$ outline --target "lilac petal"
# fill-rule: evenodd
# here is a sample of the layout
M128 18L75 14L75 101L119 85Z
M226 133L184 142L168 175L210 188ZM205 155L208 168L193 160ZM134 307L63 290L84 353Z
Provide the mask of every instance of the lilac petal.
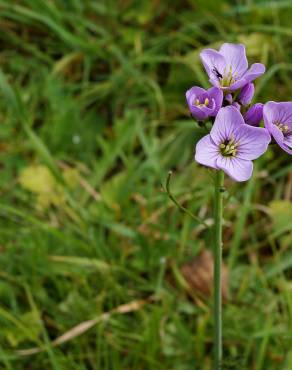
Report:
M193 103L194 99L199 96L205 93L206 91L202 88L197 86L193 86L193 87L188 90L187 90L186 94L186 98L189 103L190 98L191 100L192 98L192 102L190 103Z
M216 161L219 155L219 151L217 146L216 146L212 140L210 135L207 135L200 139L196 146L195 161L203 165L214 168L217 168L216 163Z
M245 46L242 44L240 44L224 43L221 47L219 51L220 54L224 56L226 63L226 68L228 73L230 67L232 68L232 72L233 76L235 74L239 77L241 77L246 71L248 67L248 62L246 56L245 50Z
M200 109L209 116L212 115L213 112L215 108L215 102L213 98L209 103L209 105L208 106L204 106L204 105L198 108Z
M208 109L212 110L212 113L210 113L210 116L215 116L217 114L216 109L216 103L214 99L214 98L209 97L209 105L205 108L209 108Z
M260 76L265 73L265 66L261 63L255 63L251 65L251 66L246 72L243 76L243 78L247 81L245 82L250 82L254 80Z
M200 53L200 57L202 62L209 77L212 81L212 83L218 82L218 78L217 80L216 75L214 72L214 68L220 73L223 75L226 64L224 57L217 51L212 49L205 49Z
M190 111L193 117L199 121L202 121L208 118L208 112L207 112L200 107L192 105L190 106L189 107Z
M234 91L240 88L241 88L246 85L247 81L243 78L240 79L233 83L230 87L226 88L227 89L230 91Z
M239 125L244 124L243 118L241 114L235 107L231 106L226 106L228 107L221 108L218 113L216 117L215 121L210 133L211 137L215 144L220 145L224 141L231 138L232 135Z
M244 119L247 124L253 126L258 126L263 117L263 104L261 103L256 103L248 109L248 110L244 116Z
M269 126L268 130L273 137L279 145L283 144L284 140L284 135L282 131L275 125L273 125L273 124Z
M277 120L278 113L279 109L278 104L280 104L273 101L268 101L264 106L263 111L263 115L265 124L271 125L273 122Z
M292 151L286 143L285 140L285 138L282 132L277 126L272 124L269 128L269 131L279 146L290 155L292 154Z
M252 83L247 83L242 89L238 97L238 101L243 105L248 105L251 101L253 97L254 93L254 84Z
M216 115L221 107L222 106L223 98L223 94L222 90L216 87L213 87L207 90L207 91L210 97L210 98L214 99L215 105L215 109L212 115L212 116L216 116Z
M287 134L284 138L284 144L287 145L287 146L292 148L292 134L288 135Z
M234 157L225 157L220 155L216 161L217 167L221 169L225 172L232 178L236 181L246 181L251 177L253 169L253 165L251 161L238 158Z
M202 106L189 105L189 110L190 108L191 113L197 120L202 121L206 119L213 114L214 108L215 108L215 104L214 99L211 103L210 107Z
M253 160L259 157L266 151L271 140L271 137L267 129L262 128L258 127L254 127L247 125L240 125L235 132L235 136L239 143L236 156L237 158L247 160Z

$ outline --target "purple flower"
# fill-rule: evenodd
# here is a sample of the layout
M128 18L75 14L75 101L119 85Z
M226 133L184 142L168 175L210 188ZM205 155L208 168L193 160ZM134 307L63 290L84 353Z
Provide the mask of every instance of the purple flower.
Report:
M245 122L250 125L253 126L259 126L259 124L263 117L263 104L261 103L257 103L253 105L252 105L245 114L244 117Z
M266 129L258 127L253 127L246 124L240 112L235 107L229 106L220 109L218 113L213 126L209 135L204 136L196 145L196 149L195 160L199 163L203 165L222 170L236 181L246 181L251 177L253 168L252 161L262 155L266 150L271 139L269 133Z
M252 83L248 83L242 88L240 93L238 97L238 101L243 105L248 105L251 101L253 97L254 93L254 84Z
M263 109L263 113L265 126L273 137L279 146L285 151L289 154L292 154L292 102L276 102L270 101L266 103Z
M202 88L196 86L189 89L186 93L186 97L188 105L192 115L198 120L202 121L206 119L211 116L215 116L218 112L222 105L223 97L223 92L219 88L215 87L209 88L211 89L206 90Z
M238 44L224 43L220 48L219 52L213 49L206 49L201 52L200 56L209 78L212 85L217 86L224 90L233 91L238 89L262 75L265 71L265 67L263 64L259 63L252 64L248 70L248 62L246 56L244 44Z

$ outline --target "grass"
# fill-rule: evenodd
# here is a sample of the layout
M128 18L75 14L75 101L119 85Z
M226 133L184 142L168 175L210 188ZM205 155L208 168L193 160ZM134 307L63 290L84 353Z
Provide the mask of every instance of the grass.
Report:
M0 324L0 368L9 370L32 369L74 370L211 369L212 311L210 297L201 297L194 290L192 300L180 270L181 266L212 245L212 228L207 229L187 214L181 213L162 190L169 170L173 171L171 190L178 202L211 225L212 221L212 174L192 162L194 144L203 131L189 118L184 97L186 89L195 84L209 84L197 57L203 47L216 47L225 41L246 43L249 61L261 61L267 65L267 73L257 83L258 101L291 100L292 38L291 25L292 1L244 1L190 0L186 1L0 0L0 89L1 93L0 160L1 167L0 236ZM224 369L291 370L292 365L291 224L291 159L274 146L257 164L253 181L245 185L226 180L227 194L225 199L224 258L229 267L230 299L224 306ZM38 348L29 353L22 350Z

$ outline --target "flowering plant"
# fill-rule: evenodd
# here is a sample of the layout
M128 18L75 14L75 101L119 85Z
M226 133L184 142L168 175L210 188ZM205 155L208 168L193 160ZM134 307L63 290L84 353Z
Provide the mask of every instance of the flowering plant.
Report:
M196 86L189 89L186 93L186 99L191 115L209 132L196 143L195 154L195 161L202 165L216 169L215 184L214 219L215 227L214 256L214 369L218 370L221 366L222 358L221 285L222 238L222 216L223 212L224 172L235 181L246 181L251 178L253 170L253 161L265 153L270 143L277 143L287 154L292 154L292 102L277 102L270 101L265 104L259 103L251 105L254 94L254 86L253 81L265 72L265 66L260 63L252 64L249 69L244 45L238 44L224 43L218 51L211 49L205 49L200 53L201 60L213 86L207 90Z

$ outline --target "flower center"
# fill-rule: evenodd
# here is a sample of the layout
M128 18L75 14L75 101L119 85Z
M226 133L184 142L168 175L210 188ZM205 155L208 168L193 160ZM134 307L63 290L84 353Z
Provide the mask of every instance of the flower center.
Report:
M197 97L192 104L198 107L205 107L203 106L207 107L209 104L209 99L207 98L206 97L203 103L201 102L200 101Z
M285 124L278 122L273 123L276 125L283 134L285 134L289 132L289 126L286 124Z
M235 157L237 153L237 147L239 144L239 142L236 142L234 138L232 138L226 140L219 145L220 152L223 156L228 157Z
M236 80L237 73L233 74L232 72L232 68L230 65L229 70L230 71L226 71L226 69L224 69L223 79L220 81L220 85L223 87L228 87L232 85Z
M220 73L219 72L216 67L213 68L213 72L219 81L221 87L228 87L232 85L236 80L237 76L237 73L232 74L232 66L230 65L228 71L225 67L224 70L223 75Z

